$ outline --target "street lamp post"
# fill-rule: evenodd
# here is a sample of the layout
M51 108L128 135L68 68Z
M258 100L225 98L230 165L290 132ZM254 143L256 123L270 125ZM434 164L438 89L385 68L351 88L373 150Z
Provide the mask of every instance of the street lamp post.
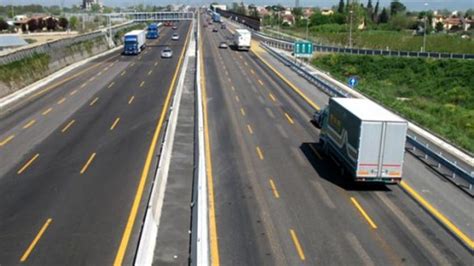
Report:
M425 13L424 23L424 27L423 42L423 47L422 52L426 52L426 39L427 23L427 13ZM427 8L428 4L427 2L426 2L424 4Z
M306 17L306 40L309 40L309 33L308 35L309 27L309 17Z

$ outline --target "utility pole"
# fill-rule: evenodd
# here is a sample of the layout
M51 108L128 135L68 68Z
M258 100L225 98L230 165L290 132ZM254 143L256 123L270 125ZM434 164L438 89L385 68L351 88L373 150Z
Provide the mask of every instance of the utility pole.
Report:
M309 17L306 17L306 40L309 40L309 33L308 35L309 29Z

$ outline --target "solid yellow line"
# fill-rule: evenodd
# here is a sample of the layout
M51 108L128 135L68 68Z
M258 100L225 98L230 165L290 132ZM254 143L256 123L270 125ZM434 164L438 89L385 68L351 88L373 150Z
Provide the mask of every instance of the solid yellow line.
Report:
M120 120L120 119L121 118L117 117L114 122L110 128L110 130L114 130L114 129Z
M97 98L93 99L89 105L92 106L93 105L98 101L99 97L95 97Z
M23 126L23 129L26 129L32 126L36 121L37 120L33 119L31 120L26 124Z
M73 90L70 94L71 96L77 93L77 89L75 90Z
M124 70L121 74L121 76L124 76L126 72L126 70Z
M238 96L235 96L235 100L238 102L240 102L240 100Z
M6 138L1 142L0 143L0 147L5 145L12 140L15 136L13 133L12 135L11 135Z
M275 197L276 198L278 199L280 197L273 180L270 177L270 180L269 180L271 188Z
M243 108L240 108L240 111L242 115L243 116L247 115L246 114Z
M359 211L362 215L367 221L373 229L377 229L377 226L368 215L358 202L354 197L350 197L351 200L355 206Z
M63 133L68 130L70 126L75 123L75 120L72 120L61 130L62 132Z
M420 195L410 186L405 182L401 180L400 186L406 191L429 212L445 225L448 229L452 232L466 244L471 250L474 249L474 240L472 239L464 233L446 217L434 207Z
M59 105L63 103L65 103L63 102L67 99L64 97L58 101L57 104Z
M86 173L85 172L94 159L96 155L96 153L92 153L91 155L84 166L82 168L80 172L80 174Z
M305 259L305 255L302 248L300 243L294 230L292 229L290 229L290 233L294 244L300 258L303 262Z
M135 97L136 96L131 96L128 102L129 105L132 103Z
M111 84L107 87L110 88L114 85L114 82L110 83Z
M18 170L17 174L21 174L36 160L39 156L39 154L37 154L33 156L22 168Z
M130 212L121 240L116 256L114 260L114 265L117 266L122 265L123 261L131 235L134 224L137 217L139 206L144 192L147 179L154 156L156 147L163 123L165 119L172 95L178 74L187 45L191 28L190 28L187 35L186 41L184 45L172 80L161 113L160 117L151 142L149 148L135 196Z
M256 149L258 155L261 161L262 160L264 159L263 153L259 146L257 146Z
M311 100L298 88L294 85L280 73L272 66L265 60L256 52L253 49L252 52L268 67L281 79L298 94L309 104L315 109L320 111L320 107L317 105Z
M269 93L269 95L272 100L272 101L276 102L276 99L272 93Z
M148 75L151 75L152 74L152 70L151 69L148 73Z
M30 244L29 246L20 259L20 262L25 262L28 258L30 254L33 250L50 224L51 224L52 220L53 219L49 218L47 220L38 233L34 239Z
M140 87L143 87L145 83L145 81L143 81L140 83Z
M264 84L259 78L258 83L259 81L260 85L264 86Z
M247 127L250 134L253 134L253 130L251 126L248 124L247 123Z
M294 124L294 122L292 118L285 112L285 115L288 120L290 124Z
M203 111L204 133L205 138L206 168L208 188L208 204L209 209L208 213L209 217L209 231L211 258L211 264L215 266L219 266L220 264L219 250L218 239L217 227L215 211L215 200L214 185L213 180L214 180L212 168L211 147L208 125L207 100L206 84L205 77L204 58L204 54L202 42L202 37L199 43L200 47L199 49L201 58L200 62L201 72L201 76L202 98Z
M43 114L41 115L46 115L54 109L50 107L51 108L49 108L41 113Z

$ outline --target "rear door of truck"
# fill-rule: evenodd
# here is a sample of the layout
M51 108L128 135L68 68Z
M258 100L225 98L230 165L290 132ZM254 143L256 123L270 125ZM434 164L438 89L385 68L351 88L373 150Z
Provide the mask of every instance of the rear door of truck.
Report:
M396 179L391 181L397 183L402 176L402 170L406 137L407 124L399 122L384 122L385 126L385 133L383 149L381 167L381 171L382 177L389 179Z

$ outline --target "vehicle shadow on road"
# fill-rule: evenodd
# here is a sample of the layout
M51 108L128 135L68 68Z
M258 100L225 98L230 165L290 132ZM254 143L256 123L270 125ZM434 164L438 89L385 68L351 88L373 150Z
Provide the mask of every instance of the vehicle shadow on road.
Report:
M303 153L308 161L312 166L315 171L315 175L309 178L321 178L326 180L348 191L392 191L387 185L380 183L359 183L352 181L350 176L347 174L342 174L341 172L342 166L338 166L333 160L323 153L323 152L319 147L319 143L311 143L305 142L300 145L300 149Z

